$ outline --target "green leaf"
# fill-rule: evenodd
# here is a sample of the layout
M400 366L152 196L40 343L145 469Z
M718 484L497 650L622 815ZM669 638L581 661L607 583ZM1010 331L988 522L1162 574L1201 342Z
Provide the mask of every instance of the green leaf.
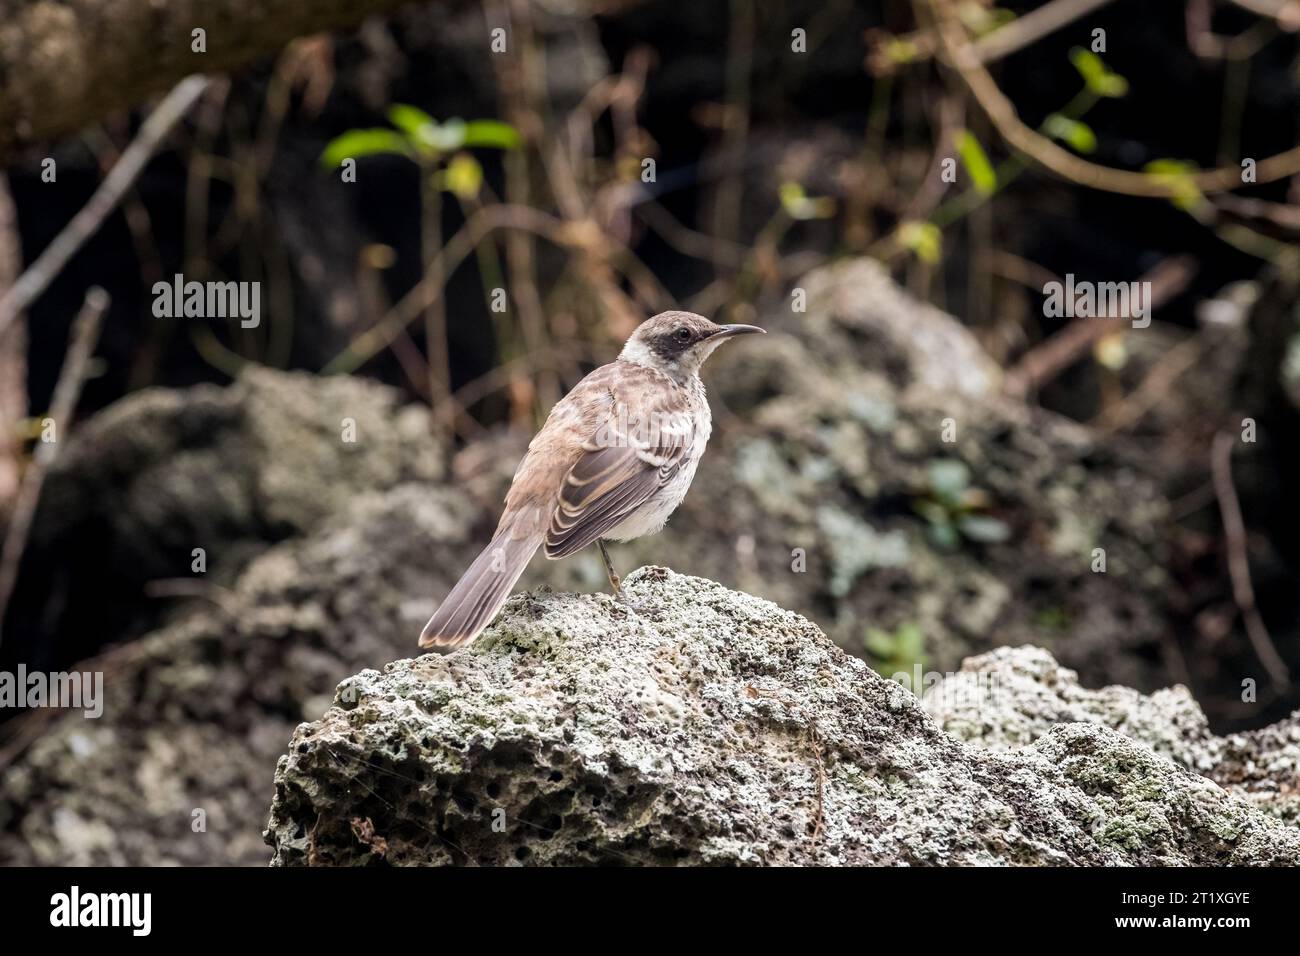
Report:
M906 38L890 37L883 46L885 54L891 62L900 65L909 64L917 58L919 51L916 43Z
M912 220L900 223L897 232L897 241L905 248L911 251L924 262L932 264L939 262L942 250L942 235L938 227L932 223Z
M465 146L467 124L459 118L453 118L441 123L419 108L404 104L397 104L389 109L388 115L391 122L406 133L410 139L426 156L440 157Z
M970 470L964 462L954 459L938 459L930 462L927 471L930 490L944 502L959 502L963 492L968 488L970 480Z
M461 148L465 145L465 133L466 125L464 121L458 118L453 118L440 125L436 124L427 131L425 143L439 155L449 153Z
M434 180L436 187L451 192L462 200L471 200L476 198L482 186L483 178L482 168L476 159L468 153L457 153L443 170L438 171Z
M901 625L895 633L895 642L899 655L905 657L913 659L921 659L924 648L924 635L916 624L908 622Z
M867 651L879 659L886 659L892 657L895 651L895 641L893 636L887 632L876 628L870 628L867 632L864 639L864 646Z
M1008 25L1018 19L1017 14L1012 10L1000 7L993 7L988 12L988 18L992 30L996 30Z
M835 206L834 200L827 197L808 197L800 183L787 181L780 185L778 193L785 213L792 219L799 221L828 218L834 214Z
M1037 613L1035 617L1035 622L1038 626L1054 630L1065 630L1070 624L1069 616L1061 607L1047 607Z
M396 154L410 157L412 153L410 143L400 134L392 129L359 129L346 132L337 137L328 144L322 152L320 160L323 165L329 168L336 168L346 159L353 159L380 154Z
M1072 63L1083 79L1088 90L1100 97L1117 98L1125 96L1129 89L1128 81L1122 76L1110 70L1098 55L1088 50L1076 47L1071 50L1069 56Z
M1055 112L1047 117L1042 126L1043 133L1066 144L1080 154L1089 154L1094 152L1097 146L1097 136L1087 124Z
M985 2L962 2L953 6L959 20L977 36L984 36L1008 24L1018 18L1013 11L998 6L990 6Z
M389 109L387 115L391 123L409 136L412 140L421 141L428 135L429 129L438 125L431 115L417 107L407 104L394 104Z
M930 524L942 524L949 522L949 511L938 502L927 499L917 499L912 505L914 511Z
M972 514L960 517L957 522L957 529L965 537L970 540L983 543L999 543L1007 540L1010 536L1010 529L1004 522L992 517Z
M791 181L784 181L779 187L778 194L783 207L788 211L792 207L806 200L806 194L801 184Z
M957 148L964 167L970 176L976 190L982 195L989 196L997 189L997 176L986 154L975 136L967 130L962 130L957 136Z
M1184 210L1192 208L1202 200L1202 193L1190 176L1197 168L1192 164L1184 161L1169 159L1157 159L1145 165L1144 170L1148 176L1169 187L1171 193L1170 200L1177 207Z
M950 523L945 522L940 524L930 524L927 529L930 538L935 547L943 551L956 551L960 543L959 531Z
M464 125L463 146L470 147L508 149L517 149L522 143L522 138L516 129L509 124L494 120L473 120Z

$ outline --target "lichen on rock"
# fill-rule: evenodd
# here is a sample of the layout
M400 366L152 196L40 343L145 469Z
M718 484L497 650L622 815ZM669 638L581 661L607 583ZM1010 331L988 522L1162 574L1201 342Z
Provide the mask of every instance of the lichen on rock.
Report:
M1002 753L970 746L945 733L912 695L843 652L806 619L760 599L653 566L633 573L624 584L637 610L602 594L575 595L544 590L516 595L476 645L447 657L425 656L362 672L339 685L334 704L319 721L299 725L278 764L267 836L277 865L454 864L1042 864L1121 865L1297 864L1300 860L1300 833L1148 748L1096 722L1058 723L1027 746Z
M1108 727L1159 755L1210 779L1263 811L1300 826L1300 712L1264 729L1220 737L1213 734L1202 710L1185 687L1175 686L1147 695L1119 685L1093 690L1081 686L1076 673L1059 665L1047 651L1034 647L1002 648L964 661L960 670L926 692L923 704L945 730L970 745L997 751L1011 751L1034 744L1062 723L1086 723Z

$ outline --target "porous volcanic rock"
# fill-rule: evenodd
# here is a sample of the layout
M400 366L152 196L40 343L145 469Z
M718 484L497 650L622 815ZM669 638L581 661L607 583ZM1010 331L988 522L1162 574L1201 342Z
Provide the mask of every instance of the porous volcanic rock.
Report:
M1001 649L966 660L960 670L926 691L923 704L945 730L970 745L997 751L1011 751L1029 746L1063 722L1086 722L1108 727L1191 770L1205 776L1263 810L1294 824L1300 824L1300 712L1265 728L1221 737L1213 734L1201 708L1185 687L1178 685L1145 695L1127 687L1111 686L1094 690L1081 686L1076 673L1059 665L1046 650L1028 646Z
M1295 864L1300 861L1300 833L1153 751L1096 722L1059 723L1026 747L1005 754L968 746L942 731L911 694L840 650L808 620L763 600L660 568L644 568L627 578L631 608L608 596L537 592L516 595L477 644L446 657L430 655L363 672L339 685L334 704L320 720L299 726L278 765L267 837L278 865L451 864L1047 864L1114 865Z

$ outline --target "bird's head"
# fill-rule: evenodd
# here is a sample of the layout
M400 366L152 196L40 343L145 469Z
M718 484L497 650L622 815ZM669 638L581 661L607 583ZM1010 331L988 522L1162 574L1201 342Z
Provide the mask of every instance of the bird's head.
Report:
M723 342L739 334L766 332L761 327L739 324L719 325L700 315L682 311L668 311L649 318L639 326L628 340L619 357L625 361L661 370L677 379L697 373L704 360Z

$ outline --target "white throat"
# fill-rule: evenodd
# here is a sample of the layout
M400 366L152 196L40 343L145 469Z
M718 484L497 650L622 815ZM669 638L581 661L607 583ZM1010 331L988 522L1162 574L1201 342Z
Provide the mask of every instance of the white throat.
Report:
M650 349L643 343L634 338L630 338L626 343L619 356L621 360L646 367L657 367L656 357Z
M619 358L630 363L661 370L680 383L684 383L693 377L698 376L702 364L723 341L724 337L720 336L705 341L684 352L674 360L666 362L646 345L634 338L628 340L620 354Z

